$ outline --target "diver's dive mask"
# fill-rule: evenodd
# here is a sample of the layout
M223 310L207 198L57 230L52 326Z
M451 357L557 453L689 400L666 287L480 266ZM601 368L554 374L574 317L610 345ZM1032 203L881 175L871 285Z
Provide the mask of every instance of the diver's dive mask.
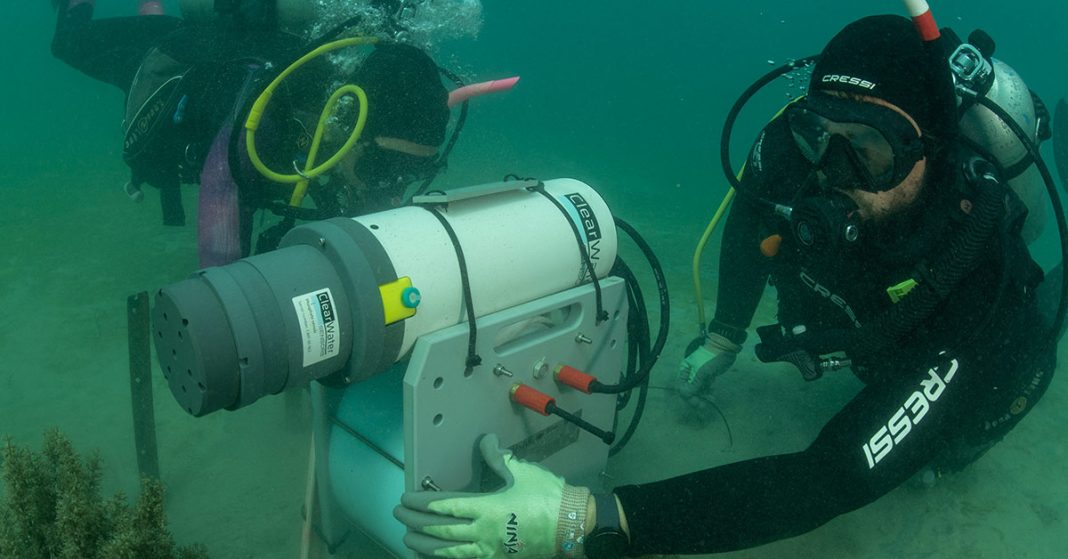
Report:
M371 197L377 199L398 198L402 196L408 186L414 182L434 176L439 169L437 157L423 157L381 147L375 141L369 141L365 146L354 167L355 174L366 186Z
M924 141L909 120L890 108L866 102L834 97L816 93L790 106L786 111L786 117L793 137L801 153L811 163L825 189L847 190L858 189L870 192L881 192L894 188L905 179L925 153Z

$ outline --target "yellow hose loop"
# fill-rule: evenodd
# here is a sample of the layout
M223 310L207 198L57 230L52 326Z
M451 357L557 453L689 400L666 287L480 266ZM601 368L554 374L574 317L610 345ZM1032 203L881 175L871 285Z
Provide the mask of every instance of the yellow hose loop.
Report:
M289 66L271 82L254 102L244 126L246 130L246 148L251 163L262 175L272 181L287 184L297 184L311 180L330 170L355 144L363 130L367 112L367 98L361 89L352 85L343 86L332 95L320 117L319 124L315 134L316 147L323 132L324 124L341 95L348 93L356 95L360 104L360 111L356 127L342 148L323 165L313 166L314 158L310 153L303 173L283 174L273 171L264 164L257 151L255 143L255 134L273 95L282 82L294 72L309 61L323 54L351 46L373 44L378 42L377 38L369 37L354 37L325 44L306 54Z
M334 167L350 151L361 136L366 123L368 102L365 92L359 86L348 84L335 91L327 102L321 114L309 151L305 167L302 173L298 173L298 180L290 202L290 206L300 206L306 191L309 181ZM332 156L319 166L313 167L327 122L340 98L348 93L356 96L359 102L360 110L358 119L353 131L342 147Z

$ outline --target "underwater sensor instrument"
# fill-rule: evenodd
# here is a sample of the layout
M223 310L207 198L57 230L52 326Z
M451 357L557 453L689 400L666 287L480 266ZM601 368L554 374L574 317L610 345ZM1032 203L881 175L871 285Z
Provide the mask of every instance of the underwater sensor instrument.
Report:
M352 219L340 218L300 225L284 237L279 250L246 258L222 267L208 269L159 291L153 313L154 334L160 363L176 399L191 415L200 416L219 409L237 409L288 387L330 377L342 385L382 372L403 356L420 336L469 320L465 297L478 317L590 281L570 221L580 230L595 275L603 278L615 263L617 238L611 213L597 192L577 180L561 179L544 182L544 191L560 203L567 215L522 181L491 184L417 199L427 207L406 207Z
M282 239L280 249L201 271L158 292L151 319L157 354L176 401L196 417L224 408L234 410L291 387L308 385L312 401L314 475L308 485L321 504L316 533L330 546L339 545L355 525L399 558L413 556L403 543L406 529L389 514L405 490L490 491L496 478L470 455L488 426L517 457L536 462L576 483L598 487L610 452L621 450L640 420L650 372L665 342L670 312L664 275L649 247L627 223L614 219L601 197L586 184L572 179L515 180L416 196L411 206L351 219L337 218L297 226ZM652 343L644 301L636 277L617 255L617 227L631 237L650 261L660 293L660 330ZM617 412L630 400L638 402L629 427L616 437ZM640 388L638 399L625 393Z

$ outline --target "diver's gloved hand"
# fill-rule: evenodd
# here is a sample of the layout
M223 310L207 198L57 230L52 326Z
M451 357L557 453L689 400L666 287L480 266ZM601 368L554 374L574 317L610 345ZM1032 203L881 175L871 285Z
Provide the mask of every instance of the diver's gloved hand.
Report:
M482 437L479 443L481 454L487 465L506 482L503 488L492 493L434 492L407 492L402 496L401 504L394 509L394 516L409 528L403 543L421 555L459 559L489 559L494 558L539 559L583 557L582 547L575 539L583 535L589 492L587 488L567 485L563 479L539 465L516 459L510 451L501 448L496 435L490 434Z
M818 355L808 348L821 346L819 342L814 342L812 334L807 332L804 327L795 327L788 330L780 324L773 324L756 328L761 341L753 348L757 358L766 363L783 362L793 364L807 381L817 380L822 376L823 372ZM831 335L823 335L825 339L836 339L834 331L830 331ZM793 334L793 330L797 330L801 333Z
M707 399L713 381L728 370L734 363L741 347L719 334L710 333L694 339L688 346L686 356L680 365L676 380L676 389L688 408L702 417L708 416L713 409L713 405Z

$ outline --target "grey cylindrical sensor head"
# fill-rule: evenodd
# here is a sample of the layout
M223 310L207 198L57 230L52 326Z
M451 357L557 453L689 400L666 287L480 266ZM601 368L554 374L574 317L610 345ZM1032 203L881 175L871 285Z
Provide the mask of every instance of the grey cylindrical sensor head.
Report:
M190 278L159 290L152 319L158 357L172 392L182 408L196 417L221 409L238 409L266 395L338 373L343 382L368 376L387 368L398 356L404 325L385 326L379 286L397 279L388 255L367 229L349 219L339 218L303 225L287 234L279 250L243 259L228 265L202 270Z

